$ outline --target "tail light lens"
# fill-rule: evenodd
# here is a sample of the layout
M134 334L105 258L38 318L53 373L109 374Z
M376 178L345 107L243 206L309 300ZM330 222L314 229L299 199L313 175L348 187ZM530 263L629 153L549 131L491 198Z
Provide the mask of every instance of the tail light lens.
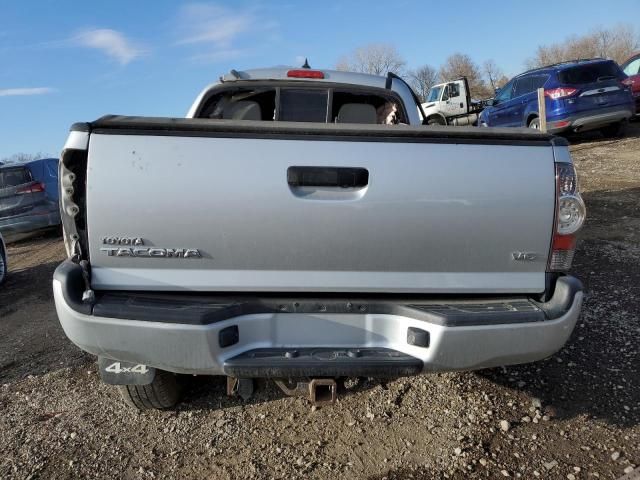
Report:
M576 88L566 87L561 88L557 88L553 89L545 90L544 95L554 100L568 97L574 95L578 91Z
M569 163L556 163L556 183L557 187L556 194L556 223L549 265L549 271L566 271L570 269L575 252L577 231L582 227L586 216L586 208L578 189L577 176L573 164Z
M622 80L621 79L621 84L625 86L626 87L631 88L633 84L633 82L630 78L626 78Z
M44 192L45 190L45 185L40 182L36 182L20 188L14 193L18 194L22 194L35 193Z

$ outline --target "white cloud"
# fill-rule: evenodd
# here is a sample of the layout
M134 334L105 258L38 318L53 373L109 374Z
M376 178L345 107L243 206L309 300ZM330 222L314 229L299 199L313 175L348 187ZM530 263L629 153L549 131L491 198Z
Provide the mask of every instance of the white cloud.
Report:
M34 88L16 88L0 89L0 97L5 96L23 96L40 95L52 93L55 89L48 87L38 87Z
M265 45L264 33L269 33L277 28L277 23L267 20L256 14L255 10L234 10L220 5L193 3L183 7L178 17L178 31L179 39L176 44L192 46L197 50L191 60L213 63L245 56Z
M144 54L144 50L134 45L125 35L118 31L110 29L93 29L87 30L80 33L72 39L73 43L84 47L98 49L122 65L125 65Z
M177 43L184 44L210 43L219 48L229 47L238 36L252 29L256 20L250 12L236 12L221 6L200 4L191 4L183 7L180 17L180 30L183 38Z

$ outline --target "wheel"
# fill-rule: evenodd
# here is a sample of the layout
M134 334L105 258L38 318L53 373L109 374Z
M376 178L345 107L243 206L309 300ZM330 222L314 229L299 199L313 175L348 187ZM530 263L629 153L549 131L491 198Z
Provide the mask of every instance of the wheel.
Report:
M627 125L626 121L616 123L605 127L600 130L603 135L608 138L622 138L625 133Z
M165 409L173 407L179 401L181 394L181 389L175 374L165 371L157 370L156 375L152 383L148 385L119 385L118 388L124 401L130 406L139 410L152 409Z
M540 121L538 117L533 117L529 122L528 127L533 129L538 130L540 129Z
M427 124L430 125L446 125L446 124L442 118L437 116L429 118L428 117Z
M5 281L7 274L7 273L8 267L7 269L6 253L0 239L0 285Z

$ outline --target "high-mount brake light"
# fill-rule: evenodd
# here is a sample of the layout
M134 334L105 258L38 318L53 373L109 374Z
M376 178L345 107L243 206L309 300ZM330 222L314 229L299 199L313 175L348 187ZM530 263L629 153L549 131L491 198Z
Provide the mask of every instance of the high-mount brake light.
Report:
M583 225L586 215L586 208L578 189L577 176L573 164L569 163L555 163L556 177L556 222L548 270L564 272L570 269L575 252L576 244L576 233Z
M544 95L554 100L568 97L574 95L578 91L576 88L566 87L551 89L544 91Z
M37 182L21 188L20 188L14 193L19 194L38 193L46 191L45 190L45 186L42 182Z
M287 73L287 77L292 78L303 78L320 79L324 79L324 73L321 71L306 69L296 69L294 70L289 70Z

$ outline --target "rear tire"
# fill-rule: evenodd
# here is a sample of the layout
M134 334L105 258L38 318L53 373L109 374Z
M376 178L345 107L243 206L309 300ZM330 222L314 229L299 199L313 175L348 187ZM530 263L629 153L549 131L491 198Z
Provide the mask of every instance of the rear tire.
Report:
M119 385L118 388L124 401L130 406L138 410L155 409L166 409L174 407L181 397L181 389L176 377L173 373L157 370L156 375L152 383L147 385Z
M535 117L531 119L528 124L528 127L536 130L540 130L540 121L538 117Z
M600 130L604 137L609 138L621 138L625 135L627 124L626 120L622 122L616 123L603 128Z
M0 285L3 284L7 276L7 272L8 270L7 266L6 253L0 240Z

